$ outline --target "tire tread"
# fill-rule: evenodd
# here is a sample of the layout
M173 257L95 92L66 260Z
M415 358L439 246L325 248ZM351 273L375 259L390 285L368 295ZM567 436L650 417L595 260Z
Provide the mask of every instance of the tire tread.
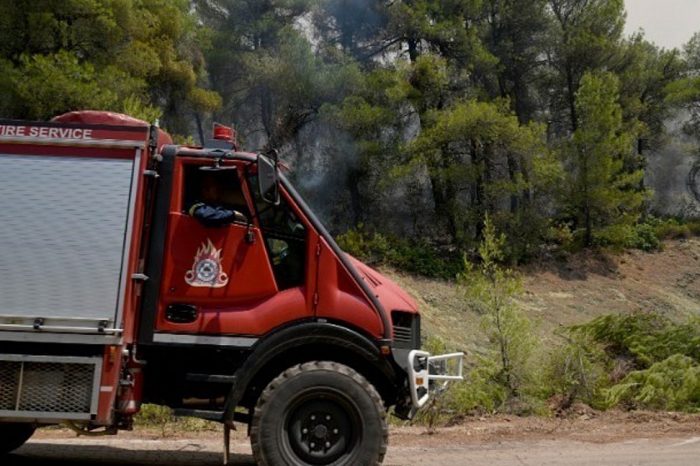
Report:
M277 466L268 464L265 460L259 439L261 420L267 405L275 395L276 390L288 380L306 373L323 371L339 373L350 378L363 388L371 399L381 417L382 435L379 457L375 464L365 466L378 466L382 464L387 451L389 435L386 410L382 398L372 384L363 376L349 366L337 362L320 360L306 362L292 366L284 371L270 382L261 394L257 402L252 420L250 433L253 455L258 465L265 466Z

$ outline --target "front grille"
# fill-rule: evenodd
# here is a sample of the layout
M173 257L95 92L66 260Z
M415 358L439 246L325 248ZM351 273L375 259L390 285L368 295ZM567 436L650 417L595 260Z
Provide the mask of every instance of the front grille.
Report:
M99 366L99 359L82 358L2 355L0 359L0 416L27 417L45 415L72 414L71 418L89 418L96 410L95 384Z
M420 348L420 315L413 313L394 310L392 314L393 333L394 347L401 348L416 349Z
M412 329L409 327L401 327L394 325L394 340L398 341L407 342L412 342Z

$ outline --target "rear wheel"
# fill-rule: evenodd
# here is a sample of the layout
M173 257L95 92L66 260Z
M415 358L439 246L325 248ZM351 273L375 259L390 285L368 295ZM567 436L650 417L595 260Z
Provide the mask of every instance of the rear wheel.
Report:
M2 423L0 426L0 455L6 454L20 447L33 435L35 428L33 425L24 423Z
M259 398L251 424L251 444L257 464L269 466L296 465L373 466L381 464L386 453L388 434L385 411L382 400L374 387L362 376L348 366L332 362L320 361L301 364L288 369L270 383Z

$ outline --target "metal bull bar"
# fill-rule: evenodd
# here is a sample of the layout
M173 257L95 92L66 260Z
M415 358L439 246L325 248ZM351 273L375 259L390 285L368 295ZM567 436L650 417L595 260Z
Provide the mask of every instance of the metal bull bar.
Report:
M434 386L434 382L443 381L445 384L451 381L456 381L463 380L463 361L464 353L461 352L438 355L432 355L428 352L419 350L413 350L408 354L409 379L410 393L414 409L418 409L424 406L430 398L431 390Z

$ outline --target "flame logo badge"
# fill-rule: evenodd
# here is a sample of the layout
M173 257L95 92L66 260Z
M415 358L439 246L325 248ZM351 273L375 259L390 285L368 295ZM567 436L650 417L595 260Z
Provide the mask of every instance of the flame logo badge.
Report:
M229 280L228 275L221 270L221 250L215 248L210 238L198 248L191 270L187 271L184 278L187 284L194 287L203 287L218 288L226 286Z

